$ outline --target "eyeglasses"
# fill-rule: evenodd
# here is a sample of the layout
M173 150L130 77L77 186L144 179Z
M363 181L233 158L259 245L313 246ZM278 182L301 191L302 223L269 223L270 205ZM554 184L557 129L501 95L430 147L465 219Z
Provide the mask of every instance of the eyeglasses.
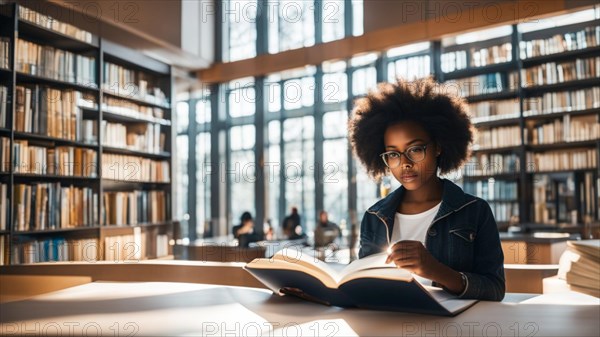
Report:
M403 152L397 151L389 151L385 152L380 155L385 164L388 168L393 169L401 165L401 156L403 155L409 160L414 163L419 162L425 159L426 153L427 144L424 145L418 145L410 147Z

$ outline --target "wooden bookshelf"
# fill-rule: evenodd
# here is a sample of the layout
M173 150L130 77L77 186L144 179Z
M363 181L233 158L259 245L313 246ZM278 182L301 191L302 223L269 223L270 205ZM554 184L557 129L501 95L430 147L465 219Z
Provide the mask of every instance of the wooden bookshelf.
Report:
M516 87L464 97L472 108L475 128L488 138L495 134L500 145L483 147L473 151L473 160L489 160L494 163L477 163L476 169L465 167L463 182L466 190L488 200L496 214L495 203L511 208L505 215L496 215L499 225L506 220L513 224L526 223L542 223L557 228L568 224L583 227L584 223L599 222L598 201L600 140L600 85L597 79L600 75L600 59L597 55L600 47L600 19L591 21L521 33L519 25L513 25L511 35L459 45L442 46L442 62L460 57L459 66L442 64L439 69L455 69L437 76L440 80L458 83L466 78L472 81L485 74L496 73L506 76L511 72L517 74L518 82ZM512 57L479 67L472 66L472 51L507 44L512 44ZM511 197L493 200L482 187L493 186L501 183ZM545 169L556 161L563 161L562 156L574 162L565 164L570 169ZM543 171L529 161L537 156L544 159ZM499 130L508 127L522 130L518 136ZM533 84L524 80L532 75L533 71L537 77ZM514 146L506 146L507 136L515 139ZM506 172L503 162L516 164ZM517 218L508 219L511 211ZM507 157L512 156L514 162Z
M170 66L146 56L139 52L98 37L66 23L51 19L18 4L2 4L0 8L1 23L0 28L0 56L7 56L6 67L0 67L2 78L0 86L6 87L6 95L0 90L2 105L6 110L6 120L0 126L0 137L4 139L8 150L1 155L7 159L7 170L0 173L0 181L7 194L2 203L6 213L5 227L0 227L0 265L62 260L102 260L106 258L123 260L125 251L117 251L115 247L135 245L135 258L142 259L168 256L171 252L168 242L172 237L174 222L171 202L173 193L171 110L173 80ZM58 174L37 174L33 172L17 172L15 144L24 141L47 157L58 146L95 152L96 161L86 177ZM161 195L160 221L148 222L144 218L112 227L108 220L106 197L113 192L134 195ZM140 160L160 162L163 178L139 180L112 180L102 175L102 165L111 155L125 155L136 163ZM50 226L39 227L39 221L47 219L55 204L50 205L45 196L19 195L15 190L19 185L22 190L45 191L51 187L59 190L82 191L82 195L72 194L73 206L85 200L87 207L80 210L76 205L64 210L66 222ZM101 127L104 120L123 127L128 132L108 145ZM131 205L119 205L119 212L130 212L141 207L150 214L155 206L142 198L138 200L130 199ZM108 83L106 69L128 73L131 81L127 83ZM78 100L57 106L47 92L60 93L59 101L67 92L78 99L85 98L84 104ZM17 87L27 88L27 101L11 99L17 95ZM45 67L56 59L63 68L55 69ZM29 219L17 230L15 220ZM88 220L84 223L69 223L74 218ZM126 219L134 219L142 213L130 213ZM124 102L122 107L112 105L117 100ZM156 172L143 167L136 167L140 171ZM35 55L37 49L41 50L41 58ZM90 251L80 251L84 244ZM123 170L122 167L113 166L113 170ZM28 202L17 202L17 197ZM122 87L133 91L122 91Z

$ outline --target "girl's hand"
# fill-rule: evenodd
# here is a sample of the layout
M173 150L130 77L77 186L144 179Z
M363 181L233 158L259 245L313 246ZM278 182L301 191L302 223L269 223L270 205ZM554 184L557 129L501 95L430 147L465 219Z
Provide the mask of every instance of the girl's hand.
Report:
M386 260L386 263L394 262L397 267L405 269L424 278L432 279L440 262L432 256L420 241L403 240L397 242L388 248L388 256Z

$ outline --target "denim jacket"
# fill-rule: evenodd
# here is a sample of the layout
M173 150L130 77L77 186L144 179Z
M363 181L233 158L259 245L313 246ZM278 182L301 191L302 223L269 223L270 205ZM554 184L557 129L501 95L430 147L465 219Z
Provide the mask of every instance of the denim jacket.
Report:
M496 223L488 203L482 199L466 193L457 185L446 179L442 179L443 185L442 203L434 219L428 229L424 247L440 262L455 270L464 274L467 278L467 286L460 298L499 301L503 299L505 294L505 280L503 263L504 259ZM379 201L366 211L361 224L359 259L385 250L390 244L396 211L401 202L406 189L402 186L384 198Z

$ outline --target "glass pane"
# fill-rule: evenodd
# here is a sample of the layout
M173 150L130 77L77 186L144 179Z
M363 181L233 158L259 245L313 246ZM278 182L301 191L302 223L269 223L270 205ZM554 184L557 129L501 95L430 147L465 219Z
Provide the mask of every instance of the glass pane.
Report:
M349 221L348 208L348 181L347 176L348 172L347 151L347 139L342 139L325 141L323 146L324 156L324 174L323 178L324 190L324 210L328 212L330 220L340 225Z
M363 165L358 162L356 163L357 171L356 177L357 191L357 220L359 224L363 217L366 210L379 200L378 193L377 183L371 178L367 175L366 170Z
M279 144L280 142L280 122L278 121L270 121L268 125L268 135L267 139L269 144Z
M253 149L255 142L255 129L254 125L246 125L242 126L235 126L230 129L230 147L232 151L246 149Z
M256 24L257 4L256 0L229 0L223 2L223 7L224 22L228 23L229 40L227 45L229 46L228 52L224 53L227 57L226 61L233 61L250 58L256 56Z
M179 133L186 132L188 128L189 122L189 105L187 101L180 101L182 102L177 102L177 132Z
M353 82L352 89L353 95L363 95L367 93L369 89L375 88L377 79L376 76L376 67L369 67L365 68L358 69L353 72L353 76L352 80Z
M247 211L251 213L254 218L256 216L255 205L255 191L254 186L256 179L255 173L256 167L254 159L254 151L250 150L231 151L231 161L229 167L229 172L227 172L227 177L230 184L230 190L231 214L232 226L239 224L242 213Z
M275 232L277 232L281 220L279 216L280 185L281 184L280 173L281 166L280 153L280 145L269 145L267 152L267 159L265 163L265 169L266 189L267 193L265 214L267 214L267 222L269 222Z
M281 0L277 3L273 4L274 8L269 12L277 14L276 19L269 21L270 31L273 37L269 42L269 52L274 53L287 50L311 46L315 44L314 1Z
M208 97L200 100L196 103L196 122L200 124L206 123L210 123L211 119L211 109L210 100Z
M315 219L314 198L314 188L315 184L314 179L314 119L311 115L306 117L289 119L285 120L284 125L284 147L283 170L286 192L285 198L286 202L286 213L289 213L291 207L297 207L299 211L305 233L311 232L314 228Z
M401 59L388 63L388 81L393 82L398 78L402 78L410 81L428 76L431 74L430 62L430 58L427 54L423 56L419 56Z
M249 116L254 115L255 111L255 102L256 100L254 87L245 86L238 89L236 89L229 92L228 102L229 104L229 113L231 117L236 118L234 117Z
M268 83L268 93L269 97L268 104L268 111L271 112L275 112L281 110L281 86L279 83L275 82L273 83Z
M346 111L336 111L334 112L328 112L323 115L323 134L325 138L347 137L347 127L348 115Z
M324 74L323 79L323 103L337 103L342 102L346 100L348 96L347 83L347 77L346 73L334 73L330 74Z
M211 148L211 140L210 133L198 133L196 140L196 154L197 168L196 177L197 181L196 210L197 217L196 222L196 232L198 237L202 237L203 233L204 233L205 223L210 222L210 193L211 183L210 176L213 174L218 174L218 165L212 167L210 158Z
M345 36L344 27L344 0L327 0L322 2L322 28L323 32L322 37L323 42L327 42L341 39Z
M364 34L364 20L363 0L352 0L352 4L353 30L352 35L357 36Z
M176 195L175 212L174 212L176 219L181 219L182 237L188 237L187 230L187 219L189 218L188 211L188 188L189 184L188 167L188 135L181 135L176 137L176 142L178 150L176 158L177 162L176 161L178 175L177 176Z

